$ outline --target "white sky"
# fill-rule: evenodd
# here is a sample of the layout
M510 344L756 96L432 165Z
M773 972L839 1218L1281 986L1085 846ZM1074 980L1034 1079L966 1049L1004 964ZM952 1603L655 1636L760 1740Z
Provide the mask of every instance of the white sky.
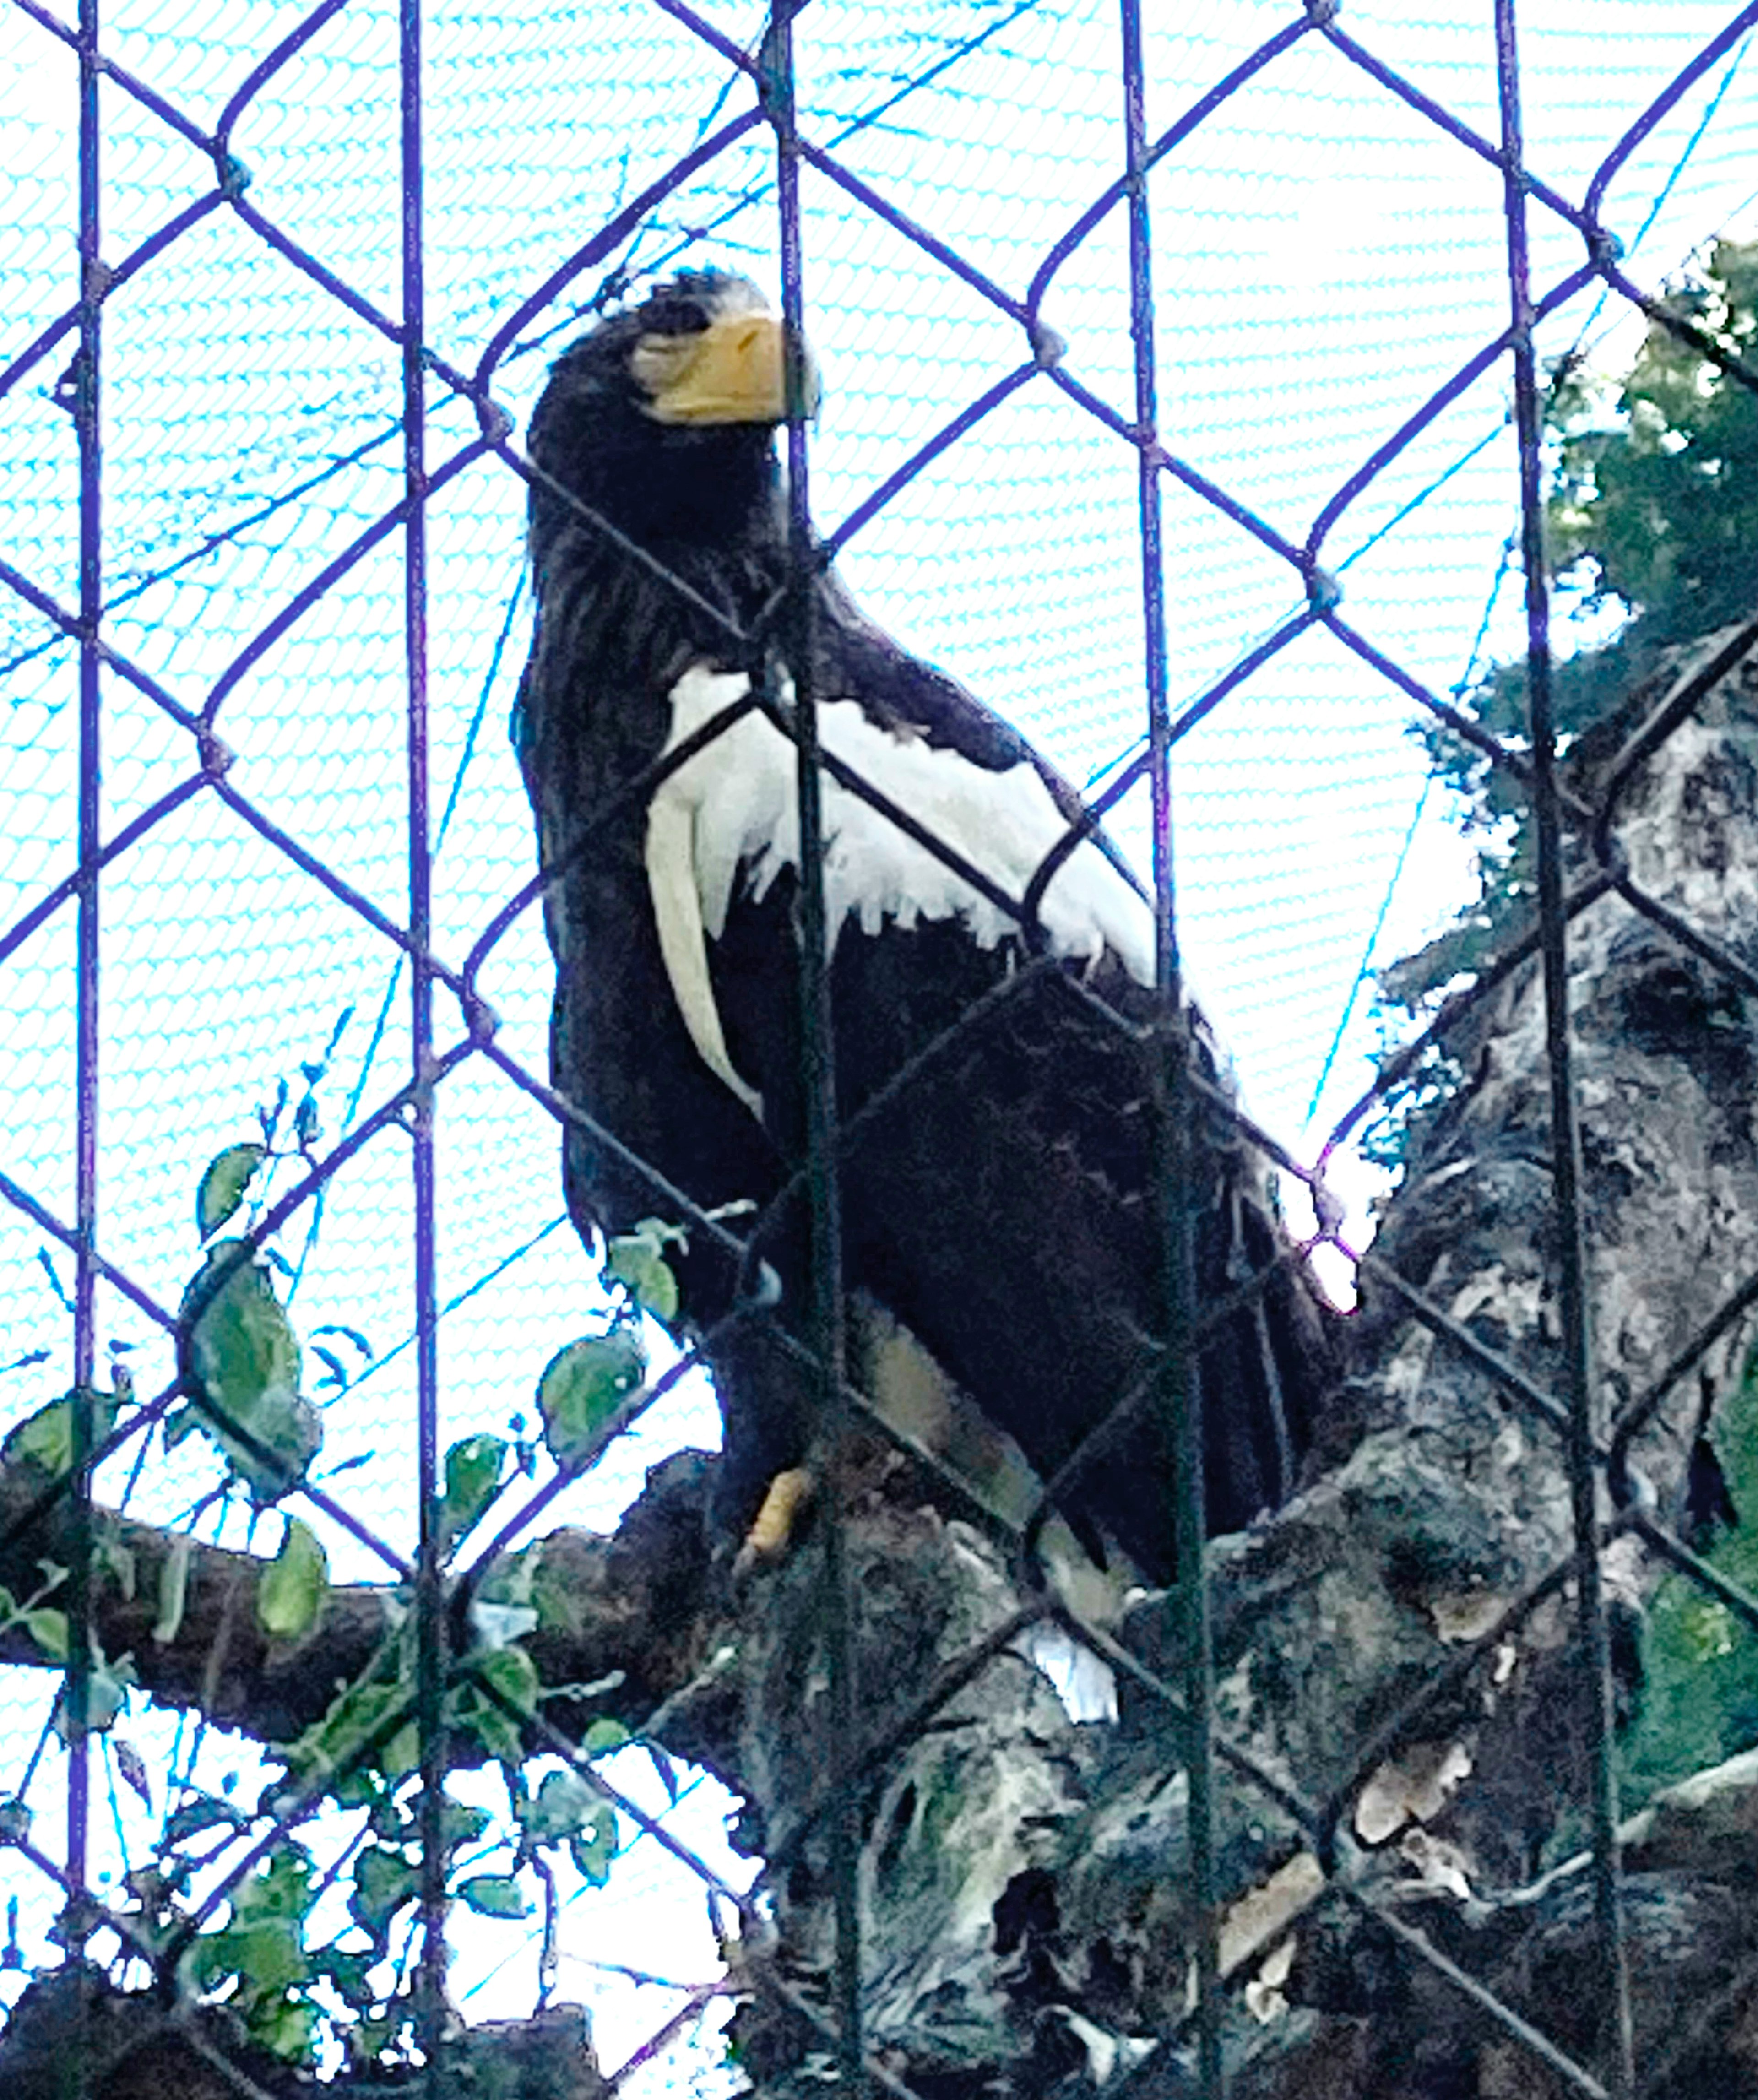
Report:
M1499 183L1485 165L1310 37L1207 121L1153 179L1166 441L1296 541L1354 469L1505 320ZM114 640L193 706L283 602L398 494L398 373L388 344L219 212L114 298L107 313L107 546ZM1405 697L1327 637L1309 635L1261 669L1189 739L1177 772L1182 923L1195 980L1225 1025L1253 1112L1305 1151L1367 1082L1376 1030L1358 974L1414 946L1464 893L1469 859L1424 780ZM211 799L197 797L117 865L106 888L101 1162L104 1249L169 1304L192 1267L192 1193L201 1166L353 1009L320 1096L333 1136L356 1088L369 1110L406 1069L405 1014L385 944ZM1097 775L1140 733L1141 630L1133 454L1040 378L939 459L850 545L844 571L881 620L1036 735L1077 780ZM745 99L719 60L647 4L482 6L431 11L427 158L431 339L468 368L501 320L622 201ZM1014 292L1121 158L1111 0L817 1L800 25L804 122L850 169ZM395 541L363 561L236 685L220 718L242 792L394 916L404 916L402 576ZM501 1428L594 1303L587 1264L559 1215L554 1132L512 1088L479 1063L448 1080L441 1104L442 1267L444 1436ZM828 395L812 456L817 514L827 527L1020 353L1018 332L934 262L816 177L807 182L806 287ZM1327 542L1351 622L1441 691L1491 652L1517 646L1514 587L1488 608L1515 502L1506 365L1481 379L1364 492ZM490 672L522 561L519 486L489 461L435 501L431 564L435 803L456 793L437 871L441 947L454 960L531 868L529 825L504 732L524 628ZM395 7L351 4L260 91L236 134L253 203L371 300L395 302ZM327 1417L338 1493L402 1546L411 1542L413 1416L407 1163L396 1141L368 1149L336 1185L300 1280L295 1314L362 1329L383 1363ZM1736 11L1701 0L1545 0L1522 7L1530 163L1575 198L1611 140ZM73 62L38 24L0 13L0 122L11 181L0 206L4 360L73 296ZM1625 164L1606 206L1649 286L1718 229L1751 232L1756 60L1722 60ZM0 928L71 865L77 742L72 653L16 601L0 605ZM0 1165L64 1217L72 1211L72 915L65 911L0 968ZM1174 701L1191 698L1297 607L1293 573L1220 514L1168 487L1166 575ZM303 11L281 0L209 0L167 20L156 0L106 6L104 48L204 124ZM72 425L48 399L64 348L0 403L0 549L67 605L77 595ZM1489 0L1352 0L1341 25L1484 134L1496 130ZM661 206L634 251L651 267L678 247L775 281L771 168L758 134ZM105 88L104 253L113 262L210 183L202 158L120 91ZM1161 126L1296 11L1291 3L1159 4L1151 9L1150 129ZM1121 408L1129 399L1121 219L1115 214L1060 272L1045 307L1082 382ZM69 1336L28 1220L0 1212L0 1366L41 1348L49 1361L0 1378L0 1418L40 1405L64 1383ZM116 827L191 770L183 735L116 680L107 688L105 823ZM487 973L507 1046L541 1072L551 977L538 924L528 913ZM663 1449L711 1434L700 1388L686 1386L568 1507L607 1518ZM174 1514L207 1479L189 1446L143 1480L139 1507ZM566 329L502 368L498 391L521 424ZM0 1721L0 1788L35 1741L41 1701L26 1683ZM167 1362L139 1317L107 1302L103 1319L150 1390ZM1579 236L1534 207L1539 288L1579 260ZM1552 349L1614 324L1589 294L1551 324ZM454 404L435 413L436 461L475 428ZM980 46L921 86L907 85L986 28ZM748 38L752 9L710 11Z

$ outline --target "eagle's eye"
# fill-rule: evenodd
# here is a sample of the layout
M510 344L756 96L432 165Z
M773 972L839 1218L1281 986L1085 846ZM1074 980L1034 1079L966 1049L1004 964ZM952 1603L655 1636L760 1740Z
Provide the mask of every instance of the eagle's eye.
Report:
M710 324L710 317L705 308L695 299L673 299L651 302L643 317L646 335L678 337L705 333Z

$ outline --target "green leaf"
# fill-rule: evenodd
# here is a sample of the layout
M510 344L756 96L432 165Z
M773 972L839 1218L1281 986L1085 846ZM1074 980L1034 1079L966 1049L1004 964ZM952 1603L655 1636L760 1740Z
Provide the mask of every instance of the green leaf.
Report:
M395 1780L403 1778L417 1770L420 1762L420 1736L417 1724L412 1721L396 1732L388 1740L378 1754L378 1762L386 1776Z
M193 1542L187 1533L174 1538L160 1568L157 1592L158 1609L152 1637L157 1644L166 1645L174 1639L183 1620Z
M536 1715L541 1688L537 1668L526 1652L515 1647L493 1652L475 1664L475 1673L527 1718Z
M15 1427L0 1447L0 1463L29 1465L55 1478L65 1475L73 1467L73 1399L70 1394L51 1402ZM93 1446L103 1441L115 1427L117 1408L114 1395L95 1391L91 1393L91 1435Z
M231 1896L233 1922L256 1923L266 1920L302 1921L311 1906L311 1861L296 1843L281 1842L263 1865L236 1886Z
M227 1148L211 1161L201 1176L197 1196L197 1220L200 1240L205 1241L237 1211L248 1187L268 1153L260 1143L245 1142Z
M257 1585L257 1615L265 1630L280 1640L298 1640L311 1630L320 1617L329 1588L327 1559L322 1544L307 1524L296 1517L289 1518L277 1556L262 1573Z
M184 1801L166 1820L161 1844L166 1850L188 1842L191 1838L222 1827L235 1832L247 1827L249 1819L231 1803L214 1797L199 1797Z
M282 1994L262 1998L254 1993L245 2011L245 2024L251 2039L284 2062L304 2064L313 2057L320 2016L318 2007L307 1998Z
M457 1725L475 1733L491 1755L506 1763L516 1763L523 1752L523 1729L519 1715L528 1719L535 1714L541 1688L535 1665L523 1648L510 1646L471 1657L473 1677L483 1682L464 1681L455 1695L453 1709ZM484 1682L501 1696L494 1699L484 1688Z
M523 1830L537 1843L553 1842L574 1835L592 1820L603 1798L576 1772L565 1768L551 1770L544 1776L537 1794L520 1820Z
M373 1775L395 1770L388 1762L389 1744L362 1767L354 1764L362 1743L408 1698L404 1687L398 1682L373 1681L344 1687L322 1718L278 1753L286 1760L290 1780L301 1786L317 1786L334 1794L345 1806L363 1806L376 1799L378 1789ZM333 1776L344 1763L354 1766L346 1780Z
M168 1455L192 1434L201 1431L203 1427L202 1417L193 1404L186 1404L168 1413L161 1420L161 1429L164 1449Z
M274 1290L269 1270L241 1240L227 1240L212 1246L184 1295L179 1315L181 1368L204 1405L201 1423L259 1503L271 1504L303 1480L322 1441L320 1418L299 1393L300 1354L297 1339Z
M302 1945L299 1927L296 1921L274 1920L244 1926L234 1924L195 1944L203 1951L201 1965L203 1988L211 1989L231 1974L246 1979L252 1993L280 1992L308 1978L311 1965Z
M346 2049L347 2067L351 2073L368 2072L376 2067L394 2040L404 2032L409 2019L405 2005L397 2001L379 2014L364 2018L342 2031L340 2036Z
M445 1454L444 1491L439 1515L439 1539L441 1550L468 1534L497 1495L507 1445L501 1438L480 1433L455 1442Z
M681 1302L678 1282L664 1254L666 1245L682 1241L682 1232L655 1219L642 1220L631 1233L612 1238L607 1244L605 1268L609 1276L628 1290L640 1306L668 1325L676 1319Z
M37 1645L51 1661L65 1666L68 1655L69 1634L68 1615L64 1611L46 1608L32 1610L24 1615L24 1623Z
M351 1909L357 1921L377 1943L382 1943L396 1913L417 1895L419 1873L399 1849L374 1846L364 1849L354 1864Z
M137 1557L134 1551L122 1542L110 1523L105 1522L96 1542L101 1564L108 1569L121 1595L130 1604L135 1599L138 1572Z
M530 1914L532 1906L516 1878L506 1875L478 1874L462 1882L456 1894L466 1907L481 1916L506 1919L520 1919Z
M444 1846L448 1855L465 1846L476 1842L485 1834L493 1820L487 1811L474 1805L448 1798L444 1805L442 1824Z
M379 2001L380 1994L373 1983L372 1972L378 1962L376 1952L370 1950L344 1951L333 1943L321 1950L325 1974L349 2007L363 2012Z
M620 1405L642 1385L646 1369L645 1352L632 1326L624 1325L571 1343L551 1359L540 1379L537 1401L544 1425L545 1440L552 1455L563 1466L584 1467L608 1439L607 1427L615 1422Z
M568 1840L570 1853L577 1872L593 1886L603 1886L607 1880L617 1847L617 1823L615 1811L609 1803L603 1803L588 1828Z
M612 1718L606 1717L592 1721L581 1740L581 1749L589 1757L601 1754L621 1748L632 1740L631 1732L624 1723Z

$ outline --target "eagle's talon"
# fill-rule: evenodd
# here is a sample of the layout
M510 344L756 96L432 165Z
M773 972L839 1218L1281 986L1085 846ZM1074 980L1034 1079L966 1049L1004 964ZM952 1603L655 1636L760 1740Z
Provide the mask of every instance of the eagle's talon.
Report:
M797 1520L813 1496L815 1484L810 1469L794 1467L775 1476L734 1561L732 1573L735 1582L742 1582L759 1570L775 1564L782 1559L793 1542Z

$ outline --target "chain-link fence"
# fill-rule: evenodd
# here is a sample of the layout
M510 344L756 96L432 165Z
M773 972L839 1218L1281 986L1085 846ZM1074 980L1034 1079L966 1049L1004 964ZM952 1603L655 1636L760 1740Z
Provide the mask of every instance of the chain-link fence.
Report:
M1712 1319L1615 1420L1596 1372L1564 983L1572 921L1611 891L1749 993L1753 974L1628 872L1617 818L1635 767L1691 715L1707 675L1674 694L1592 810L1571 805L1548 712L1543 368L1632 315L1667 325L1747 386L1738 351L1657 302L1662 276L1692 245L1739 222L1756 7L1611 6L1521 27L1511 2L1416 21L1250 5L1221 24L1073 1L895 8L219 7L202 22L12 0L16 205L0 228L13 295L4 372L7 1149L0 1235L9 1453L6 1551L53 1541L9 1591L6 1961L20 1981L59 1957L153 1974L168 2018L267 1949L280 2040L334 2062L337 2034L375 2036L439 2075L448 1992L468 2014L599 1999L627 2076L735 2082L715 2059L716 1962L771 1923L752 1864L726 1843L724 1796L641 1749L546 1719L518 1657L528 1599L494 1599L495 1556L527 1545L556 1511L612 1514L667 1449L709 1438L700 1355L647 1328L647 1381L572 1447L528 1396L562 1344L618 1316L567 1224L546 1053L546 893L503 726L528 628L522 431L549 357L687 263L771 271L831 389L822 426L787 429L797 550L826 534L841 571L1086 783L1105 820L1152 867L1166 999L1189 964L1262 1121L1234 1127L1288 1183L1316 1189L1363 1117L1363 983L1426 929L1458 876L1407 720L1448 725L1531 799L1540 911L1522 947L1484 976L1478 999L1542 958L1548 1017L1561 1367L1548 1386L1486 1355L1482 1339L1411 1292L1417 1316L1562 1426L1578 1542L1473 1655L1572 1576L1594 1707L1588 1832L1609 1999L1626 1989L1597 1497L1667 1394L1729 1330L1746 1299ZM1169 1694L1188 1748L1196 2002L1180 2046L1221 2090L1225 1904L1211 1817L1224 1769L1192 1521L1200 1467L1182 1476L1184 1635L1195 1659ZM232 1727L285 1745L287 1712L253 1713L310 1635L309 1599L402 1599L355 1688L373 1697L275 1787ZM856 1781L899 1745L865 1734L846 1683L838 1790L825 1802L838 1939L822 2001L799 2001L850 2089L899 2080L865 2046ZM276 1553L280 1603L204 1618L188 1588L197 1546ZM1585 2067L1492 2002L1486 2015L1539 2054L1566 2090L1639 2090L1627 2012ZM1530 646L1526 734L1500 742L1460 706L1484 664ZM532 1761L531 1798L444 1782L451 1746ZM842 1143L833 1106L810 1123L799 1170L833 1218ZM1637 1502L1614 1526L1758 1614ZM815 1261L827 1414L838 1416L834 1235ZM834 1508L822 1520L832 1673L851 1666ZM325 1933L325 1902L357 1935L316 1988L289 1948ZM654 1209L744 1246L739 1220L656 1184ZM1279 1802L1332 1860L1341 1792ZM1189 1332L1190 1259L1173 1206L1168 1331ZM203 1328L233 1317L254 1369L230 1385ZM515 1613L506 1644L466 1630L461 1594ZM737 638L794 669L785 610ZM1407 1740L1439 1685L1411 1695L1376 1746ZM833 1064L822 1003L809 995L806 1053ZM101 2089L89 2008L73 2090ZM1597 864L1567 886L1565 833L1590 838ZM799 849L808 924L824 840Z

